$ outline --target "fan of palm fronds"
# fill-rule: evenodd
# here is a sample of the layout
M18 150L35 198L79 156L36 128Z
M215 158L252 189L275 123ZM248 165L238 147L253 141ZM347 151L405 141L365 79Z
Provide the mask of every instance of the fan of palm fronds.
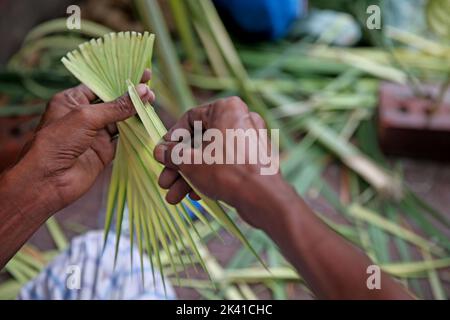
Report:
M79 50L72 51L62 60L65 66L82 82L95 92L102 101L111 101L128 91L139 115L117 124L120 133L108 196L105 230L105 241L116 212L116 253L126 206L129 208L130 239L136 238L141 256L141 264L144 249L148 252L151 264L158 266L163 273L160 256L160 248L168 254L174 272L186 266L181 253L192 252L200 264L206 269L203 259L197 249L197 243L201 239L195 235L197 231L189 214L189 210L202 222L208 226L209 222L205 214L187 199L177 206L170 205L165 202L165 191L158 187L157 182L162 166L153 157L153 148L167 131L150 105L144 105L134 88L145 69L151 67L151 61L154 35L148 33L122 32L107 34L102 38L80 45ZM204 209L244 243L249 244L234 223L227 215L219 203L202 196L202 205Z

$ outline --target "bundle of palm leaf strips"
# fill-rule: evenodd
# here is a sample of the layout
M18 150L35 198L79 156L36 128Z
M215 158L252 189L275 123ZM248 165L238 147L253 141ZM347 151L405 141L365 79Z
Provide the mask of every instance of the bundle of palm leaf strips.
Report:
M161 248L170 253L169 258L174 274L177 275L177 265L186 266L181 252L194 253L197 261L208 271L203 258L197 247L197 242L201 242L201 238L196 236L196 226L192 223L188 208L203 224L210 225L202 210L195 206L187 199L177 205L168 205L165 200L166 191L160 188L157 182L163 167L153 157L153 149L167 131L152 106L141 101L134 87L138 82L145 69L151 66L154 35L148 33L122 32L108 34L101 38L85 43L62 59L63 63L79 80L85 84L103 101L113 101L127 90L140 118L134 117L118 123L119 137L109 191L105 227L105 244L114 214L116 214L116 256L117 254L125 206L128 206L130 229L130 240L133 244L135 233L141 256L141 266L143 270L143 247L149 253L148 257L152 266L157 266L164 276L164 270L159 252ZM252 250L250 246L231 218L226 213L218 202L209 199L202 195L201 205L214 219L218 221Z

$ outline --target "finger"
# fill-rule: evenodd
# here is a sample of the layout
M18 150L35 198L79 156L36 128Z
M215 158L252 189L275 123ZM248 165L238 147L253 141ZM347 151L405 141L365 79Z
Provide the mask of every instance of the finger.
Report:
M140 81L140 83L147 83L151 78L152 74L150 69L146 68L144 71Z
M92 129L99 129L103 128L109 124L124 120L136 114L136 111L128 94L126 94L111 102L86 106L81 109L83 118ZM155 98L154 93L144 84L139 84L136 89L142 101L152 103Z
M192 160L193 154L192 150L187 144L184 148L180 148L174 151L174 148L182 142L164 142L157 145L154 150L154 158L159 162L165 166L176 171L180 170L179 165L183 160L187 152L186 159L189 157L189 163L193 163Z
M180 176L177 170L172 169L165 167L167 168L164 168L160 175L158 182L159 186L164 189L169 189L175 182Z
M264 120L259 114L254 112L250 112L250 117L252 121L255 128L258 129L266 129L266 125Z
M182 201L191 190L191 188L187 183L186 181L181 178L174 183L166 195L166 199L169 204L176 204Z
M192 190L189 194L189 196L192 200L196 201L200 201L201 199L201 198L196 192Z

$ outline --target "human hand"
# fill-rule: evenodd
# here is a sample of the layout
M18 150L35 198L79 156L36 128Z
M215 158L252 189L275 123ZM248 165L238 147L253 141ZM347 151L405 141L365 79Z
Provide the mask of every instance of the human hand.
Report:
M267 143L262 143L260 129L266 129L264 121L257 113L249 112L247 105L240 99L235 97L218 100L212 103L189 110L169 131L164 137L164 141L156 147L154 153L155 159L165 165L159 179L159 185L165 189L169 189L166 198L169 203L174 204L178 203L188 194L194 199L200 199L195 192L183 178L181 174L202 194L211 198L224 201L236 208L247 222L257 227L263 227L254 209L270 200L268 197L262 198L263 194L274 192L284 183L278 170L272 175L261 175L262 164L259 157L262 154L268 155L271 146L269 138L265 137ZM239 153L235 147L226 144L228 131L234 129L237 135L254 130L255 134L248 136L248 147L241 151L241 155L245 160L243 164L220 164L214 163L208 164L204 161L200 164L185 163L177 164L173 157L175 149L179 142L176 133L178 129L184 129L195 139L195 125L197 121L201 122L203 130L213 129L224 137L221 151L225 159L231 155L236 160ZM205 150L212 142L206 143L207 131L204 131L201 146L189 148L183 151L183 157L193 159ZM253 156L250 146L257 146L258 159L252 163L248 160ZM271 190L266 190L268 186Z
M291 262L316 294L321 298L346 299L410 299L409 294L388 276L382 275L382 290L369 290L366 283L368 267L374 265L371 261L329 228L307 205L297 194L293 188L281 178L279 171L272 175L261 175L261 163L251 164L247 161L243 164L206 164L202 153L202 164L192 164L194 159L214 142L205 138L209 129L214 129L226 137L228 129L265 129L264 122L259 115L248 111L247 107L239 98L227 98L188 111L164 137L163 142L157 145L154 151L154 157L165 166L159 178L159 186L169 190L166 197L169 203L179 203L188 193L195 199L199 198L183 178L184 177L201 193L211 198L224 201L236 208L241 217L250 224L265 231L278 246L287 259ZM184 129L190 137L194 136L194 143L179 149L182 153L179 157L192 160L180 162L174 154L185 140L182 135L175 135L176 129ZM201 143L195 142L196 128L196 121L200 121L203 129ZM225 142L221 151L226 155L236 155L236 148L229 148ZM261 135L254 139L250 138L249 144L259 144ZM248 159L252 154L246 151L243 158ZM267 146L263 153L271 147Z
M96 97L93 92L84 85L80 85L56 94L49 103L35 134L34 138L26 147L22 158L13 170L28 182L27 188L38 188L41 192L40 197L53 208L47 210L54 212L68 205L88 191L101 171L112 161L115 153L117 128L115 123L126 119L136 114L128 93L112 102L92 104ZM153 102L155 95L144 83L137 85L137 91L144 102ZM140 82L147 82L150 78L150 71L146 70Z

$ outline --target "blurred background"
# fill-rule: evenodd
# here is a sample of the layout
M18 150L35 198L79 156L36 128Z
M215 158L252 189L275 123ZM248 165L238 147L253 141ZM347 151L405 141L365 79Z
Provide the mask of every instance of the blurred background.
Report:
M450 99L450 0L339 0L333 1L311 0L185 0L120 0L52 1L0 0L0 172L14 164L25 142L31 137L48 100L57 92L78 84L60 62L62 56L90 38L97 38L111 31L147 30L157 35L152 85L157 97L156 110L168 127L188 108L209 100L230 95L240 95L253 110L261 113L270 127L281 129L282 173L331 228L360 247L378 264L401 281L420 299L447 299L450 294ZM209 286L205 274L193 270L175 287L178 297L192 299L228 298L309 299L315 298L305 284L280 255L277 248L265 235L242 224L243 232L273 270L270 275L243 249L238 241L221 230L222 241L205 232L206 254L215 261L217 269L213 276L220 289ZM36 275L75 235L103 227L105 199L110 173L108 168L88 194L50 219L0 274L0 299L14 298L21 286ZM67 30L68 6L76 4L81 8L81 30Z

